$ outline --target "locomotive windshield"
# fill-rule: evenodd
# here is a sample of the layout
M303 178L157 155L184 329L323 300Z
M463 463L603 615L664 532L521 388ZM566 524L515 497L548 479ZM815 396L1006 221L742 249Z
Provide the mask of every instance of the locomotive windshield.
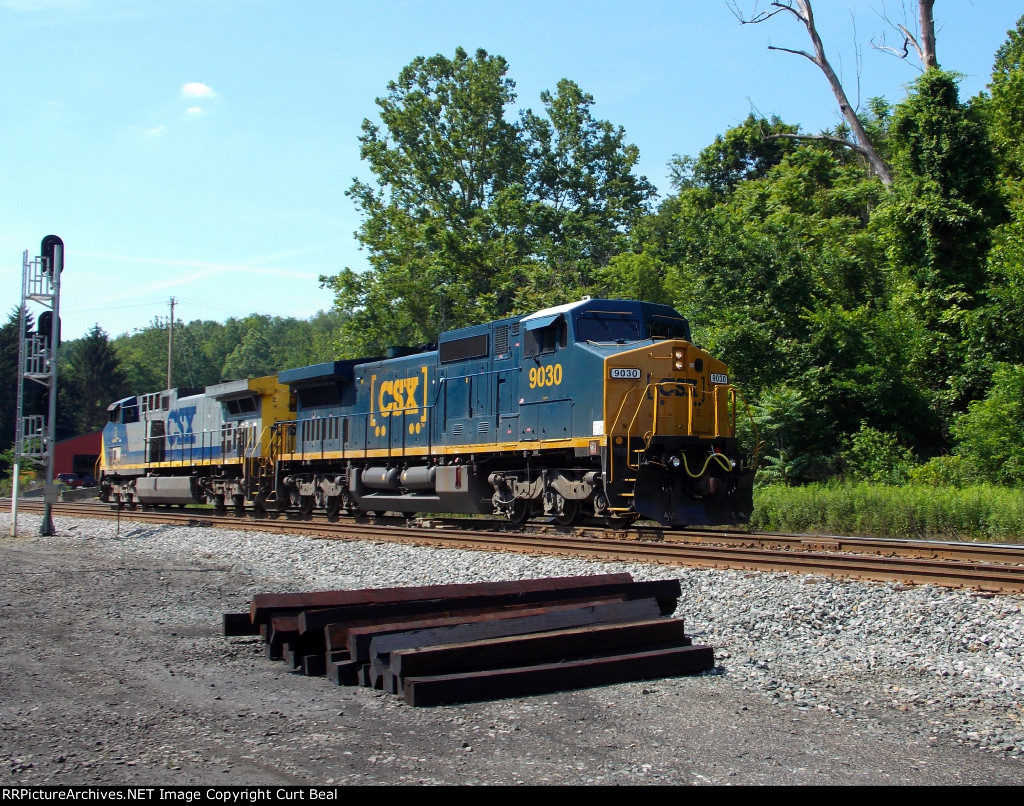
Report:
M682 318L673 318L656 315L648 319L648 337L654 339L680 339L692 342L688 321Z
M576 321L576 340L584 343L585 341L604 343L610 342L623 343L640 340L642 337L640 324L632 313L600 312L595 311L581 313Z

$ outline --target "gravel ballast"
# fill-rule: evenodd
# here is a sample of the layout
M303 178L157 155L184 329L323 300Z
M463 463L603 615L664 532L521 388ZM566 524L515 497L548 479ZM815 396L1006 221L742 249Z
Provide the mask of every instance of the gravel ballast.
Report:
M368 541L333 541L256 532L55 517L56 536L39 537L39 515L19 513L17 537L10 537L10 513L0 519L0 781L7 784L257 785L444 784L724 785L1021 784L1024 775L1024 597L788 575L629 564L423 547ZM714 646L717 667L704 674L462 705L414 709L392 694L295 675L267 657L259 638L222 636L222 613L246 611L254 593L435 584L604 573L627 570L636 580L679 578L683 590L677 611L694 643Z

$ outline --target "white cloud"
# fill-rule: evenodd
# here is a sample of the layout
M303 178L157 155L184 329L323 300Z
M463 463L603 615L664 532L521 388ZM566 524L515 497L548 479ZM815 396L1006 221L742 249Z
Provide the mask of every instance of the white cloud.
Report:
M186 114L193 116L200 116L204 114L204 109L200 106L189 107L186 111Z
M181 96L187 98L209 98L216 97L217 93L204 83L198 82L188 82L183 85L181 89Z
M154 137L162 135L165 131L165 127L161 124L154 127L142 130L144 135Z

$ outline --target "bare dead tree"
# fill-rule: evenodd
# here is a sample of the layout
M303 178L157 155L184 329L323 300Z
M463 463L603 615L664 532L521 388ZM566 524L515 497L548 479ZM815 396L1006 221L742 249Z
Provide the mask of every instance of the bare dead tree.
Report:
M891 171L874 147L859 117L851 104L841 83L825 54L824 47L816 28L810 0L780 0L769 3L767 7L748 18L744 16L738 7L736 0L730 0L728 5L741 24L759 24L765 22L778 14L787 13L799 20L806 28L812 44L813 52L769 45L769 49L796 54L807 58L823 72L838 103L842 115L851 132L852 140L822 135L774 135L774 137L787 137L791 139L818 140L844 146L861 155L867 162L871 170L887 188L893 183ZM932 5L935 0L920 0L922 4Z
M883 36L880 44L871 43L875 49L885 51L894 55L901 59L907 59L911 46L915 50L925 71L938 67L936 52L935 28L933 12L934 0L917 0L918 12L918 32L917 36L906 25L893 22L886 13L881 14L883 20L899 32L903 38L903 42L899 48L890 47L885 45Z

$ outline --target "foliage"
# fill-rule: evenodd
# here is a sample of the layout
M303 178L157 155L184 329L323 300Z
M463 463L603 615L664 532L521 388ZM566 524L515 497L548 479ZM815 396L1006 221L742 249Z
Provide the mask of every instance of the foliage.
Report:
M930 69L915 82L907 99L896 108L889 130L893 166L897 177L880 214L889 256L894 265L905 267L921 289L943 289L956 286L972 297L984 285L983 260L990 244L990 229L1002 220L1005 212L995 186L995 162L984 119L977 108L960 102L956 74Z
M1014 30L1008 31L1007 40L996 53L989 87L990 99L980 99L988 116L989 128L1003 181L1018 188L1013 195L1019 195L1020 184L1024 179L1024 17L1020 17Z
M742 182L763 178L795 147L792 140L773 137L781 133L796 134L799 127L786 124L775 115L769 120L750 114L743 123L716 137L711 145L702 150L698 158L675 156L668 162L673 187L677 190L704 188L719 198L733 191Z
M946 454L933 457L925 463L912 467L908 473L910 483L917 485L964 487L977 482L977 478L972 475L966 463L959 456Z
M13 490L13 484L15 455L14 444L0 453L0 495L10 496ZM32 482L36 480L38 474L37 469L34 465L28 462L23 462L19 467L19 490L23 491L29 488Z
M223 323L196 320L187 324L176 322L173 332L173 363L172 384L176 386L203 387L227 380L273 374L284 369L333 360L338 356L333 346L344 317L337 312L319 313L309 320L252 314L242 318L230 318ZM143 393L166 387L168 336L166 322L156 319L150 326L117 338L113 343L125 370L130 393Z
M794 484L805 480L814 468L814 457L807 449L803 433L804 424L810 416L812 408L808 400L797 390L784 385L765 392L758 403L751 407L752 423L756 433L748 434L745 422L741 420L740 438L743 443L753 446L756 441L763 445L762 465L759 470L756 479L759 484Z
M984 390L989 372L983 355L978 353L976 328L988 281L985 262L992 242L993 228L1005 220L1006 211L998 186L995 161L981 105L960 102L956 75L936 69L928 71L914 83L907 99L896 108L889 128L891 157L895 176L892 191L873 216L872 229L885 245L896 284L895 304L912 312L924 335L908 367L931 397L931 406L946 425Z
M639 149L625 141L625 130L607 121L595 120L590 112L595 99L568 79L561 79L554 94L545 90L540 96L547 118L541 117L528 110L523 113L520 134L527 148L526 200L529 205L528 235L532 261L546 277L547 292L538 296L517 292L515 284L509 285L519 307L536 308L538 301L561 302L576 300L591 290L597 273L623 251L628 233L646 210L656 191L646 179L632 174L639 159Z
M627 235L656 191L644 178L633 175L639 152L625 141L623 128L592 118L594 99L569 80L560 80L555 93L542 92L543 116L526 109L515 123L505 119L516 97L505 60L480 49L472 57L458 47L452 60L442 55L415 58L388 86L388 94L376 100L381 123L363 121L360 151L375 179L355 180L347 192L364 216L356 236L368 253L370 269L360 274L347 268L320 281L335 292L336 308L346 316L337 348L346 357L380 354L388 346L433 343L441 331L573 299L589 292L612 257L625 251Z
M991 96L976 99L978 106L985 112L999 168L999 181L1010 210L1010 219L993 231L993 244L988 256L989 285L986 290L985 305L973 323L976 338L982 349L998 361L1024 363L1024 17L1022 17L997 53L990 83Z
M995 372L992 385L984 399L972 402L966 413L959 417L953 429L956 440L956 454L967 464L978 479L1009 485L1024 486L1024 365L1000 365Z
M20 309L16 307L10 313L7 321L0 329L0 449L13 446L16 436L17 394L18 386L18 362ZM4 461L0 456L0 464Z
M106 414L109 403L125 396L128 390L126 376L116 352L106 333L96 323L85 337L68 344L66 348L59 351L58 385L62 402L74 409L71 418L71 434L82 434L101 429L107 420Z
M763 486L755 489L752 527L759 530L804 533L859 535L908 539L919 538L1003 541L1020 541L1024 535L1024 498L1016 491L992 485L977 485L965 487L934 487L930 485L880 485L861 482L853 484L814 484L797 487Z
M900 442L899 437L895 433L879 431L862 422L860 429L846 440L846 445L841 455L845 476L853 480L868 481L884 484L899 484L906 481L916 461L912 451Z

